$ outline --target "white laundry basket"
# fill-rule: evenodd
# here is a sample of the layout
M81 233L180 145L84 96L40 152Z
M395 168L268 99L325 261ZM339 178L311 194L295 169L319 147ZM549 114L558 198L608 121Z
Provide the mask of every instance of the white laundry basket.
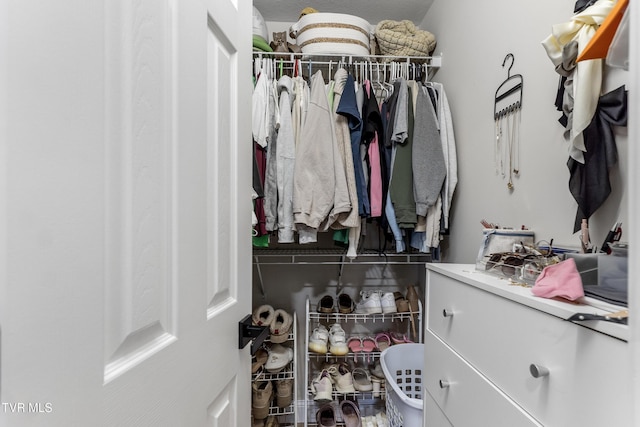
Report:
M382 352L380 360L386 383L386 412L391 427L420 427L423 423L423 395L425 391L423 387L422 374L424 359L424 344L414 343L394 345Z

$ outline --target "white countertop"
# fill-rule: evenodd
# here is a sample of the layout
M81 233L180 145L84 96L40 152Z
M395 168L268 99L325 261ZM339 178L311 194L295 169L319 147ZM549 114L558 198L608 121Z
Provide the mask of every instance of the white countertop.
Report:
M533 295L530 288L512 284L507 278L503 278L484 272L475 270L475 264L427 263L427 269L447 276L475 287L561 318L566 319L577 313L584 313L605 315L626 309L626 307L617 306L591 298L585 297L573 303L566 300L541 298ZM601 320L589 320L574 323L612 336L627 342L629 334L629 326L622 324Z

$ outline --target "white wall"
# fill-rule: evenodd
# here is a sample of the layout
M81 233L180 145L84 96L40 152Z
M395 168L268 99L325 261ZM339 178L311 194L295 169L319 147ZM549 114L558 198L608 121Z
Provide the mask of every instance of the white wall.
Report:
M452 112L458 152L459 182L453 205L451 233L444 256L446 261L471 262L475 257L481 231L480 218L504 225L519 227L523 224L536 231L536 239L554 239L554 245L577 246L578 238L572 231L577 206L568 189L567 144L563 139L563 128L557 121L560 115L554 106L558 77L540 42L550 34L552 24L566 22L572 16L575 0L541 0L534 3L525 3L506 0L490 0L483 2L435 0L420 27L435 34L438 41L436 52L443 54L443 65L433 80L444 83ZM520 73L524 79L523 105L520 138L521 147L520 176L514 179L514 192L507 190L507 181L496 175L493 158L494 131L493 106L495 91L508 74L502 63L507 53L513 53L516 59L511 74ZM590 220L592 243L600 245L609 227L618 219L627 224L627 128L617 128L616 133L620 162L611 174L612 194ZM604 90L609 92L627 80L627 72L615 69L606 79Z

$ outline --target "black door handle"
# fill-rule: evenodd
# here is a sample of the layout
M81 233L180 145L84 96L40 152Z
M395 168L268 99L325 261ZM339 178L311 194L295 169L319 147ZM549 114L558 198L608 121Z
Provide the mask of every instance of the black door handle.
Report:
M239 349L245 348L248 343L251 342L251 355L255 354L255 352L269 335L270 333L268 326L258 326L252 324L252 317L250 313L239 322Z

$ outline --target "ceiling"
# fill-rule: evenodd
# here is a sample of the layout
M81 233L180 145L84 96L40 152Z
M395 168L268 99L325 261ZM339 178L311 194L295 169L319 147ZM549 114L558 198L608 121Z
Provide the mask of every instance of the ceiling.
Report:
M408 19L417 24L421 23L434 0L253 0L253 4L261 13L265 21L273 21L296 22L300 16L300 11L306 7L313 7L320 12L343 13L359 16L373 24L385 19L398 20Z

